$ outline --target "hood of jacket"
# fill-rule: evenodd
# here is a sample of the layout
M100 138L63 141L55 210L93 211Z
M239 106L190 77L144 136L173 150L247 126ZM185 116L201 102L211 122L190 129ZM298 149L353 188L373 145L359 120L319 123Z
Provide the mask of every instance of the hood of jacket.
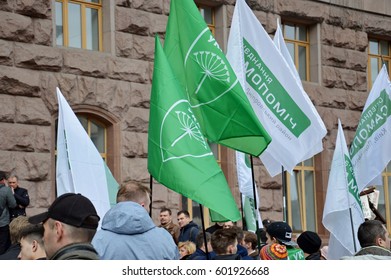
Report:
M128 201L120 202L115 205L106 213L102 222L102 229L110 231L119 234L124 234L128 235L139 234L146 232L156 227L149 215L147 211L140 205L134 202Z

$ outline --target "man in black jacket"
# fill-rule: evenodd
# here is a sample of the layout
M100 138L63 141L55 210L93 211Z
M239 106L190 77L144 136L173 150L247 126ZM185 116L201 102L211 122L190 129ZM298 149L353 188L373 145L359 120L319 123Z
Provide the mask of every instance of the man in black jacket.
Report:
M26 207L29 205L30 201L29 195L27 189L19 187L18 180L17 176L12 176L8 178L8 185L11 189L14 195L17 205L15 208L11 208L9 209L10 215L10 219L11 221L17 217L22 215L26 217Z

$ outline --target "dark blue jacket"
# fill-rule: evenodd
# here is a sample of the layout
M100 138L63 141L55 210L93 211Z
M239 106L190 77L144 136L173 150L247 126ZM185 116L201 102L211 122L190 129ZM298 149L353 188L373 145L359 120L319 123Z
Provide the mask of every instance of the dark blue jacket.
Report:
M243 260L255 260L252 257L248 256L248 252L246 248L243 246L239 244L237 246L237 254L240 255Z
M17 205L15 208L10 208L9 210L10 214L10 218L11 220L21 215L26 216L26 213L25 208L29 205L30 201L29 195L27 189L19 187L14 188L14 197L16 201Z
M213 251L208 253L209 258L207 258L207 256L205 252L199 248L197 248L195 252L189 257L188 256L188 260L210 260L216 256L216 255Z
M198 225L196 224L192 221L190 221L187 225L180 229L180 234L178 240L178 242L192 241L192 242L196 243L196 237L199 231Z

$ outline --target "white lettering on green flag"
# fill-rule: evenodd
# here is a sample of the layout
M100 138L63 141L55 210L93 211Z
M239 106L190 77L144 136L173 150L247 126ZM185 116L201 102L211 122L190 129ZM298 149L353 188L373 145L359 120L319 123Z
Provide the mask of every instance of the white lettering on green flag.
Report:
M357 236L357 229L364 220L361 202L359 198L359 192L354 172L349 155L344 134L340 120L338 120L338 131L333 158L331 165L322 222L325 227L330 233L330 239L328 253L328 259L333 260L337 260L344 256L350 256L360 249L360 247Z
M292 172L293 168L300 162L311 157L323 149L321 142L327 131L321 119L314 106L310 101L303 88L292 72L286 60L283 56L252 11L243 0L237 0L232 21L228 43L227 56L258 118L272 138L272 141L260 157L267 170L272 177L280 173L283 165L285 170Z
M386 66L384 65L382 69L379 73L373 85L366 102L353 140L350 147L350 156L355 173L358 187L360 192L377 178L381 177L381 174L391 159L391 97L391 89Z
M298 137L311 125L311 121L298 106L274 75L264 63L262 59L252 46L248 42L244 37L243 39L243 43L245 67L246 79L247 83L257 92L264 102L264 103L269 109L292 134Z

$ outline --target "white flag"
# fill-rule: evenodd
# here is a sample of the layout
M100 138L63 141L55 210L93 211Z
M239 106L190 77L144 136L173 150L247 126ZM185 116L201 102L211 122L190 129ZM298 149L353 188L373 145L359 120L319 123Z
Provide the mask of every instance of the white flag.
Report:
M110 195L113 200L113 194L118 188L118 184L105 164L101 156L85 130L58 88L57 89L57 94L59 110L57 138L57 153L56 172L57 196L70 192L75 193L79 193L89 198L94 205L101 220L106 212L110 209Z
M258 219L258 228L263 228L262 220L261 215L259 209L259 199L257 189L255 184L255 189L257 205L257 209L255 209L254 204L254 195L252 177L252 173L249 155L236 151L236 162L238 182L239 190L242 195L242 206L244 214L247 227L248 230L254 232L256 231L256 219Z
M271 176L279 175L282 165L287 171L292 172L293 168L307 156L308 150L318 144L327 132L324 125L312 103L308 103L308 97L304 98L306 94L296 80L284 58L244 0L238 0L235 7L228 44L227 57L238 77L256 114L267 131L272 136L272 141L260 157Z
M328 259L339 259L344 256L352 255L360 249L360 246L357 237L358 228L364 219L358 187L354 175L354 173L340 120L338 120L338 131L334 153L330 172L325 204L324 209L322 222L325 227L330 233L330 241L328 251Z
M390 82L388 76L387 69L384 64L377 77L369 94L358 125L355 136L350 147L350 155L355 172L359 191L361 191L379 176L385 168L391 159L391 95Z

